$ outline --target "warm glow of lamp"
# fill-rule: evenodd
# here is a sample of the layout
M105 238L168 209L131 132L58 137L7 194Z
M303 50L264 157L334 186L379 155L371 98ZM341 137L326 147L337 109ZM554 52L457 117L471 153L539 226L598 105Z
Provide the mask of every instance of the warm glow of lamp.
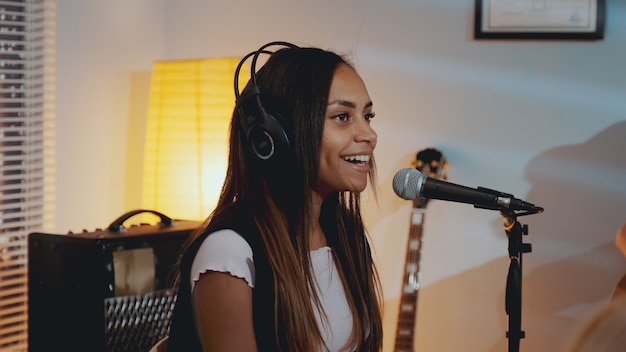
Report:
M227 162L227 139L228 129L234 106L234 93L233 82L235 70L240 58L220 58L214 59L156 62L152 71L144 160L142 208L156 210L176 219L203 220L215 206L224 179ZM243 69L240 76L240 87L244 87L250 73Z

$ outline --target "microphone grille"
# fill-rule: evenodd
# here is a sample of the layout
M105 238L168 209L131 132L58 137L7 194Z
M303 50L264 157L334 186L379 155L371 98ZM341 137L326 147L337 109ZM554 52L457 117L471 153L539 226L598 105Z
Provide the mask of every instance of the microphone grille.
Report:
M420 172L415 169L411 168L406 168L401 170L396 173L393 179L393 188L395 193L401 198L408 200L412 200L418 198L420 195L424 176Z

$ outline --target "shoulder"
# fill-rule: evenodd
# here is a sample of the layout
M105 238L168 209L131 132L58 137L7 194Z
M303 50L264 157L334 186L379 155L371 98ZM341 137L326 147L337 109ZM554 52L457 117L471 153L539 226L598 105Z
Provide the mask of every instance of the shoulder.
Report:
M250 287L254 287L255 276L254 259L252 248L244 238L232 229L223 229L208 234L199 247L192 264L191 271L191 283L193 287L203 273L210 271L227 273L232 276L245 279Z
M237 252L238 253L243 252L252 255L252 251L250 246L248 243L239 233L232 229L222 229L209 233L202 242L198 250L198 254L203 253L209 253L218 255L217 251Z

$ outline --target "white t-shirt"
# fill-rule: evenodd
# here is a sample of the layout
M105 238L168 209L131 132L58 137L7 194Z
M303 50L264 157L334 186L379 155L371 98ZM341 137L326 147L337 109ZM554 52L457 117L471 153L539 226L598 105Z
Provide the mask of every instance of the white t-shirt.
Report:
M310 256L314 275L317 282L316 289L327 318L327 321L322 318L314 303L314 307L319 327L324 341L331 352L338 351L348 342L352 329L352 316L345 296L345 292L334 261L331 247L323 247L310 252ZM252 289L255 284L255 272L252 249L249 245L239 234L229 229L224 229L216 232L207 237L199 248L191 269L191 289L193 289L201 274L208 271L226 272L235 277L243 278Z

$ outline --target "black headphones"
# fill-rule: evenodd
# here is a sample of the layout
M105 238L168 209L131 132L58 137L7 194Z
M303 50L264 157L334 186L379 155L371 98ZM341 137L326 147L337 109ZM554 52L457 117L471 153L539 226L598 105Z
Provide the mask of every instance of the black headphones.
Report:
M260 97L260 90L257 85L256 68L256 64L258 57L262 54L273 54L273 52L265 49L271 46L282 46L292 48L298 48L298 46L287 42L278 41L276 42L271 42L248 54L241 60L235 71L234 84L236 100L236 107L239 114L241 124L252 156L256 159L262 162L267 162L287 153L290 147L290 143L288 135L283 126L285 123L281 116L276 113L268 113L262 105ZM251 77L248 85L242 95L239 89L239 73L244 62L250 58L252 56L251 69Z

